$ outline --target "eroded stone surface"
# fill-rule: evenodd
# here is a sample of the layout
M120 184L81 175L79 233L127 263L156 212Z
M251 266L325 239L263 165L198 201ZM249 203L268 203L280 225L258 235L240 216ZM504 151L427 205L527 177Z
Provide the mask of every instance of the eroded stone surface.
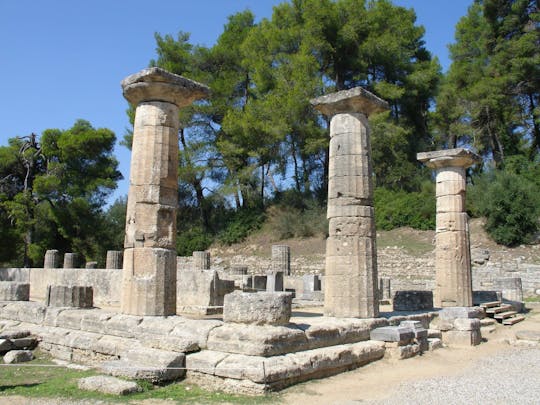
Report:
M128 381L110 376L93 376L79 379L77 383L79 389L89 391L97 391L105 394L118 395L127 395L133 393L142 391L141 387L136 382Z
M225 322L243 323L248 324L263 325L267 324L272 325L284 325L288 323L291 315L292 294L283 292L265 292L253 293L236 292L226 295L224 301L223 318Z
M9 364L19 363L26 362L33 360L34 357L32 351L28 350L12 350L7 353L3 356L4 363Z
M30 294L30 284L26 283L15 282L9 281L0 281L0 301L28 301Z

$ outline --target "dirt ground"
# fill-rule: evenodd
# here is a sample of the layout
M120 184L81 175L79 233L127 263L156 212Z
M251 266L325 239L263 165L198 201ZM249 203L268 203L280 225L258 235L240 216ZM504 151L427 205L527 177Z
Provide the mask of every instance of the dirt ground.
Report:
M496 331L484 337L486 341L479 346L466 348L443 348L414 358L403 360L396 360L384 359L352 371L321 380L312 381L291 387L282 392L281 399L283 403L294 405L305 405L309 403L326 404L345 404L373 400L383 400L391 396L400 384L434 377L453 376L464 373L467 369L474 366L476 360L507 350L516 350L507 343L507 339L514 339L516 330L531 330L540 331L540 309L535 309L528 314L526 320L513 326L507 326L497 325Z

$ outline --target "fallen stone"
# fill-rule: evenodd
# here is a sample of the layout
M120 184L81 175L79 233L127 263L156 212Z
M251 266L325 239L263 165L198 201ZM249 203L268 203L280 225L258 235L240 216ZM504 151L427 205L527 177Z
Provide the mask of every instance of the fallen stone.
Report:
M10 351L4 355L4 363L9 364L19 363L26 362L33 360L34 357L33 354L30 350L12 350Z
M118 378L110 376L93 376L91 377L83 378L78 380L78 388L87 391L97 391L105 394L118 395L127 395L135 392L139 392L143 389L135 382L122 380Z
M442 337L443 343L449 346L465 347L479 345L481 342L481 334L479 330L465 331L451 330L443 333Z
M28 301L30 294L30 284L26 283L15 282L9 281L0 281L0 301Z
M182 353L165 351L147 348L130 350L120 355L120 360L109 361L101 364L101 371L112 376L121 377L132 379L139 379L155 383L177 380L185 375L185 355Z
M443 347L442 340L439 338L428 338L428 340L429 350L431 351L442 348Z
M481 319L485 317L485 314L483 308L477 307L447 307L439 311L439 318L443 320L450 320L452 321L457 318L476 318Z
M229 322L260 325L286 325L289 321L291 314L292 294L283 292L265 292L253 293L235 292L225 296L224 302L223 317L224 322Z
M520 330L522 331L516 331L515 335L517 340L525 340L529 341L540 342L540 331L524 330Z
M308 342L306 336L302 330L293 327L262 325L254 325L236 324L230 323L214 329L209 334L207 345L208 349L225 352L267 357L308 349Z
M11 339L12 345L13 343L14 348L19 349L28 349L30 350L35 348L37 344L37 339L32 337L27 337L25 338Z
M432 338L436 338L441 339L442 335L441 331L436 329L428 329L428 339Z
M415 337L414 333L412 329L407 327L393 326L387 326L374 329L370 332L370 339L372 340L388 342L397 342L401 345L405 345L409 343Z
M28 337L31 333L27 330L3 330L0 334L0 339L16 339Z
M14 346L11 340L9 339L0 339L0 353L4 353L14 349Z
M468 331L479 330L481 325L480 320L476 318L456 318L453 322L454 329L460 331Z
M393 301L393 311L415 311L431 309L433 308L433 291L427 291L411 290L409 291L397 291L394 296Z

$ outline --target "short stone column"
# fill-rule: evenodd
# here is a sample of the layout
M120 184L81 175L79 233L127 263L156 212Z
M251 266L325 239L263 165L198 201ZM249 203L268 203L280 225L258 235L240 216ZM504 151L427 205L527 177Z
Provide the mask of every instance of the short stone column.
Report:
M58 268L60 263L60 255L58 250L47 250L45 254L44 261L44 268L48 269L49 268Z
M209 270L210 268L210 256L211 258L210 252L204 251L195 251L192 253L193 259L193 270Z
M373 113L388 109L388 104L374 95L358 87L320 97L311 101L315 108L330 118L329 173L327 218L329 219L329 235L326 245L325 290L325 314L329 316L370 318L378 316L378 281L376 255L376 239L373 204L372 170L368 116Z
M386 277L383 277L379 279L379 299L382 300L390 300L392 299L391 290L391 279Z
M481 160L476 154L462 148L420 153L417 155L417 159L436 171L436 251L435 256L436 284L434 292L434 306L441 307L472 306L472 280L468 220L468 216L465 210L466 178L466 169Z
M63 268L67 268L71 269L80 267L79 266L79 258L77 253L65 253L64 255Z
M272 258L271 256L272 270L274 272L283 272L284 275L290 275L290 247L286 245L272 245Z
M107 251L106 260L106 269L120 269L122 268L123 258L123 251L118 251L114 250L116 251Z
M189 105L195 100L205 97L210 92L206 86L158 68L149 68L128 77L122 81L123 95L132 105L136 107L131 158L130 179L126 218L126 227L121 306L121 311L126 314L163 316L176 314L176 219L178 180L178 148L179 108Z

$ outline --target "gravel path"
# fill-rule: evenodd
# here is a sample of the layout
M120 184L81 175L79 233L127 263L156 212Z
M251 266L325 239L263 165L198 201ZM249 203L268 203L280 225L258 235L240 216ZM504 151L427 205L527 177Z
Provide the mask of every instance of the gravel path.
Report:
M540 348L531 348L525 349L509 348L493 356L478 360L468 367L459 376L431 378L400 384L390 397L379 401L351 401L350 404L383 404L387 405L422 404L444 405L465 404L540 404Z

